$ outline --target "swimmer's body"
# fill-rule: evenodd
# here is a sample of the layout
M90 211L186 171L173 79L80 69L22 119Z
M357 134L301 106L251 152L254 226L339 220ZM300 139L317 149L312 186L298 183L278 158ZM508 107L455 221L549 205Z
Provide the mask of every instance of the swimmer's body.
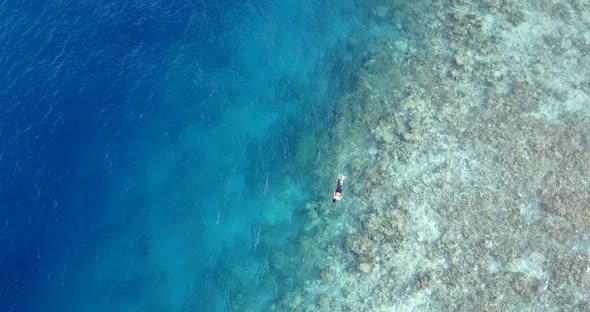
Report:
M339 201L343 198L343 191L342 189L343 183L346 177L345 176L341 174L338 178L337 186L333 193L333 198L332 202L335 203Z

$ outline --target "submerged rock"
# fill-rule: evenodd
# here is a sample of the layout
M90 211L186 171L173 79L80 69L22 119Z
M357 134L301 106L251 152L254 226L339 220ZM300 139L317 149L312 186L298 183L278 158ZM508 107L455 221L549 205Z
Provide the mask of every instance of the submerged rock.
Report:
M356 255L360 257L372 257L375 252L375 242L367 237L360 235L355 235L347 238L346 241L346 248L350 251Z
M364 263L360 263L357 268L360 272L365 273L369 273L371 270L371 265L363 262Z

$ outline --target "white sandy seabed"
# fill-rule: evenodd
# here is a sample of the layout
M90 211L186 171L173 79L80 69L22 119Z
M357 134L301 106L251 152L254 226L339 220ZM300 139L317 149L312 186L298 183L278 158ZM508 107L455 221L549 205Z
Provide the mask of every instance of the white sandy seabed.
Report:
M349 176L345 185L345 201L337 205L319 200L306 205L309 221L300 247L317 272L273 306L278 311L590 311L590 3L586 0L556 1L465 0L422 0L375 6L367 23L375 29L398 28L402 36L378 36L370 44L350 37L343 63L357 70L342 75L341 79L350 89L340 99L336 114L339 119L333 131L339 156L334 175L342 170Z

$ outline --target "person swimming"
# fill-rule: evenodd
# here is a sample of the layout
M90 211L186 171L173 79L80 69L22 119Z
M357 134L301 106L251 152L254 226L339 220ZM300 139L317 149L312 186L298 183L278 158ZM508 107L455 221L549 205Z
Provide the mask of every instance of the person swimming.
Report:
M333 193L333 203L335 203L339 201L343 198L343 193L342 189L343 183L346 177L345 176L341 174L338 178L337 186Z

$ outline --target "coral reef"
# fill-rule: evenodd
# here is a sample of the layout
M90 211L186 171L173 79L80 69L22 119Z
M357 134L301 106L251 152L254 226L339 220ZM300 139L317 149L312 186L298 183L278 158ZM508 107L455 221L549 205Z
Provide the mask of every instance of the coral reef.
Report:
M352 38L348 43L350 54L347 65L358 69L344 79L349 90L339 99L333 136L339 142L337 162L350 175L347 198L338 221L322 220L322 231L315 227L305 233L333 247L318 252L329 257L317 280L310 280L276 308L292 311L370 311L415 310L425 311L588 310L590 305L590 94L590 26L586 1L552 2L493 0L471 2L462 0L440 1L422 1L369 4L369 25L400 30L400 36L377 36L368 42ZM307 210L311 220L318 219L320 209L312 204Z

